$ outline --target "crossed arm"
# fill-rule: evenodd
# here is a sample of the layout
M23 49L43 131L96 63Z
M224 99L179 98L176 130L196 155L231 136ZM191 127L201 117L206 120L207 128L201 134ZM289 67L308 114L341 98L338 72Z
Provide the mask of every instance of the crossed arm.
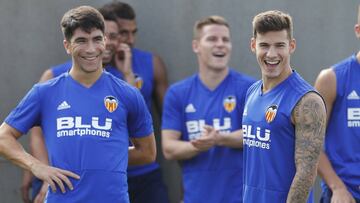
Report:
M185 141L181 140L181 132L174 130L162 130L162 145L163 153L166 159L173 160L184 160L192 158L200 153L208 150L212 147L217 145L235 148L242 148L242 130L237 130L232 132L228 134L221 134L211 126L204 126L204 130L199 138L189 141Z
M317 175L317 169L320 152L322 148L323 140L325 132L326 118L326 111L324 103L321 97L317 93L311 92L305 95L294 108L292 115L292 120L295 126L295 162L296 172L289 191L287 199L287 203L306 202L310 191L313 185Z

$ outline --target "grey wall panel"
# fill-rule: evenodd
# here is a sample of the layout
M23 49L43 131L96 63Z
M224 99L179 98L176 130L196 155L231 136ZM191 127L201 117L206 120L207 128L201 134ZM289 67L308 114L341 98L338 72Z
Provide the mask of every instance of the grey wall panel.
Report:
M302 74L307 81L313 83L320 70L329 66L357 51L360 45L354 34L353 27L356 21L356 14L358 1L352 0L345 1L327 0L305 0L301 1L289 0L225 0L221 1L215 0L153 0L149 1L141 0L126 0L135 7L137 13L139 30L137 46L158 54L162 57L168 68L168 73L171 83L197 72L196 58L191 49L192 27L195 21L201 17L214 14L221 15L227 18L230 24L233 43L233 50L231 66L255 77L260 78L260 72L254 56L249 49L249 44L252 30L251 21L254 15L261 11L272 9L279 9L288 12L293 16L294 24L294 35L297 41L297 48L292 58L292 64L295 69ZM1 63L0 74L0 119L3 120L9 112L39 78L41 73L49 66L60 63L68 59L62 45L62 37L59 25L60 19L64 12L75 6L85 4L97 7L111 0L91 0L87 1L73 0L50 1L46 0L29 0L25 1L15 0L10 1L0 0L0 59ZM0 202L20 202L20 195L14 191L20 186L19 169L1 160L0 167ZM160 157L166 182L169 187L172 201L176 202L180 195L178 191L180 179L178 165L174 162L166 162ZM27 143L27 138L22 138L21 143Z
M0 159L0 189L0 202L3 203L14 203L21 202L20 184L18 183L21 183L21 171L19 170L14 170L14 167L11 166L9 162L7 162L2 159Z

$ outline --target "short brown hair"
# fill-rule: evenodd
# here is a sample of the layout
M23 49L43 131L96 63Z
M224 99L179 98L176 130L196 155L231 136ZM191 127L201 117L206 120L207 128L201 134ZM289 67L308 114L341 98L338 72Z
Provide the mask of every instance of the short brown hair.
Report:
M275 10L269 10L271 11L262 12L255 16L252 23L253 27L253 37L256 38L258 33L260 34L264 34L271 31L279 31L286 30L288 34L288 38L291 39L293 38L293 24L291 16L281 11Z
M201 19L196 22L193 29L193 37L194 39L198 39L199 38L199 34L203 27L207 25L222 25L228 27L226 28L230 28L230 27L225 18L220 16L212 15L214 16L209 16Z
M72 9L66 12L62 18L61 23L62 33L63 31L64 36L67 41L70 41L76 29L79 28L86 32L90 32L93 28L101 30L103 34L104 32L104 19L100 12L96 9L92 7L88 6L81 6Z

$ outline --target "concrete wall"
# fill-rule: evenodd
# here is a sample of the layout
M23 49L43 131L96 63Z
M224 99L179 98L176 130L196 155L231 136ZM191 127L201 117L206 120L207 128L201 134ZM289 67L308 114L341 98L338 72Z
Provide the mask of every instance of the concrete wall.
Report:
M195 21L201 17L216 14L226 17L231 25L232 31L233 51L231 65L236 69L258 78L260 73L254 55L250 52L249 45L251 34L251 20L258 12L273 9L284 10L293 16L295 37L297 41L297 49L292 58L292 65L308 82L313 83L319 71L344 58L358 50L358 42L354 36L353 27L356 21L356 14L358 1L352 0L343 1L331 0L305 0L301 1L281 0L254 0L250 1L238 0L197 0L168 0L134 1L126 0L135 7L137 13L139 30L137 46L144 49L152 51L162 56L167 66L170 82L174 82L194 73L197 69L195 56L191 49L192 27ZM91 0L87 1L73 0L49 1L43 0L11 1L0 1L0 59L1 63L0 74L0 119L3 120L10 111L37 80L45 69L52 65L60 63L68 59L62 45L62 37L59 25L60 19L65 11L75 6L86 4L97 7L111 0ZM21 178L21 173L19 169L0 158L0 202L21 202L19 189ZM179 197L179 170L176 162L165 162L160 158L172 200L175 203ZM20 141L26 145L27 139L25 135Z

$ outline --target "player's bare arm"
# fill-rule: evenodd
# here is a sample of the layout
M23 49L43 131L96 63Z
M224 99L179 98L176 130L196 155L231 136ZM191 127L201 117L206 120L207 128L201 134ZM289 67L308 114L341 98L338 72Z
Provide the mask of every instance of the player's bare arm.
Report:
M153 58L154 79L154 87L155 85L154 92L154 98L156 102L154 103L157 105L157 109L161 110L163 105L163 102L166 91L168 87L168 82L166 68L165 64L159 56L154 55Z
M49 165L48 154L45 145L44 137L42 131L40 127L33 127L31 130L29 146L30 146L30 150L32 155L44 164ZM40 202L44 202L45 197L48 189L48 183L44 181L40 190L36 196L34 200L34 203Z
M44 82L53 78L53 74L51 69L47 69L46 72L45 70L41 77L39 81L40 82Z
M319 161L318 172L322 179L324 180L331 190L333 194L331 199L335 202L355 202L354 198L348 190L343 182L336 173L333 168L325 152L321 151L320 157ZM314 86L319 92L323 97L326 105L327 111L327 120L328 122L331 115L332 108L336 98L336 87L337 89L336 80L336 76L333 70L330 68L328 69L322 70L317 78Z
M217 133L216 138L216 145L229 147L234 148L242 148L243 146L243 138L242 129L228 133L224 134L225 133Z
M199 154L200 151L195 147L188 141L184 141L180 140L181 136L181 132L173 130L162 130L162 147L163 153L166 159L171 160L184 160L189 159Z
M23 202L26 203L30 203L29 193L31 186L32 175L30 171L26 170L23 171L23 176L22 183L20 189L22 197Z
M46 149L45 144L43 133L41 128L39 127L34 127L29 131L31 132L30 136L30 140L29 145L30 147L30 151L32 155L43 163L48 164L49 164L48 158L48 154ZM47 69L42 75L39 81L40 83L43 82L47 81L53 78L53 74L51 69Z
M69 171L49 166L41 162L26 152L19 142L17 140L22 134L14 128L4 123L0 126L0 154L15 164L23 168L32 172L35 176L49 184L53 191L56 191L56 184L60 188L63 193L66 192L65 185L69 188L74 189L68 177L79 179L79 176Z
M305 95L294 108L292 115L292 119L295 126L295 162L296 172L289 191L287 199L288 203L306 202L310 191L316 178L319 157L323 142L325 132L326 120L326 111L324 103L321 97L317 93L311 92Z
M31 130L30 140L29 143L30 147L30 151L32 155L43 163L48 165L49 164L47 151L45 145L45 143L42 131L40 127L33 127Z
M154 135L153 133L149 135L144 137L138 138L131 138L131 143L132 141L133 146L129 147L129 158L128 163L130 166L141 165L142 165L154 162L156 158L156 148Z

